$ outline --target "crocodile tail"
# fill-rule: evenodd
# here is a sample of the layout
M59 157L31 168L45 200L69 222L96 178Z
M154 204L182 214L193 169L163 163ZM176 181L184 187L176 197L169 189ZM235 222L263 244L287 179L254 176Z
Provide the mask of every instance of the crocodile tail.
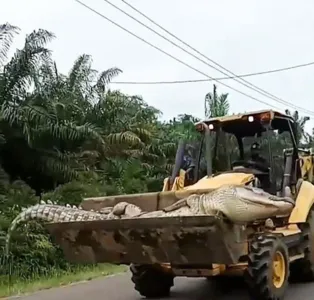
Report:
M61 207L57 205L45 204L38 204L33 206L29 207L20 213L12 222L7 232L5 244L5 255L9 256L10 248L10 242L12 234L20 223L26 222L30 220L42 220L46 222L50 222L54 220L56 217L55 213L57 213L57 208ZM51 213L52 211L56 212L52 214Z

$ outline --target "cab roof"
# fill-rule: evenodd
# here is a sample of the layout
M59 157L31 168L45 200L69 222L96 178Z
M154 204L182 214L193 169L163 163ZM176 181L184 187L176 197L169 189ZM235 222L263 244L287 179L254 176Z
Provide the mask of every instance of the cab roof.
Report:
M198 129L202 126L202 123L208 124L213 124L213 131L220 127L224 131L230 133L240 136L253 136L258 133L261 133L265 131L265 127L263 125L263 121L270 121L273 130L278 130L281 132L290 131L290 125L294 130L294 125L295 121L291 116L272 110L259 110L259 111L230 115L220 117L216 117L204 120L195 124Z

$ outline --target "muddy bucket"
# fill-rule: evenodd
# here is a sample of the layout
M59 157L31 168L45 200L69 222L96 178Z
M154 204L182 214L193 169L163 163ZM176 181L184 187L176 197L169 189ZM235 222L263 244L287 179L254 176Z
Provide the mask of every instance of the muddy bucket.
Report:
M238 262L241 256L245 255L247 245L245 231L242 226L227 223L222 219L212 216L182 216L180 217L166 217L116 220L90 221L46 224L46 226L57 244L61 246L68 261L74 263L101 263L105 262L117 264L125 264L136 263L140 264L169 263L176 265L201 265L214 263L229 264L234 264Z

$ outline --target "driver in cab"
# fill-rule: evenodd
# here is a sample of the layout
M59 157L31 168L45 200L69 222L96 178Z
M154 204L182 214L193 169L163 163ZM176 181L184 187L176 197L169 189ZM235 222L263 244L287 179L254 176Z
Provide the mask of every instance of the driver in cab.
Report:
M259 143L255 142L251 145L251 157L252 161L253 161L265 166L266 167L268 167L268 162L265 158L261 156L261 147Z

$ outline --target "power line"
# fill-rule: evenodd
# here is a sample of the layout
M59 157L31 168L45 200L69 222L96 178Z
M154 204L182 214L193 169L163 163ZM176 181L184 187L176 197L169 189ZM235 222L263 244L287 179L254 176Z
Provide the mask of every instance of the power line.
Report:
M113 24L133 36L152 47L184 65L193 70L214 81L218 81L218 80L195 68L181 60L172 55L158 47L154 45L122 26L117 23L91 7L87 5L79 0L74 0L86 8L105 19L109 22ZM236 89L224 83L220 84L223 85L230 89L231 89L239 93L256 101L280 110L282 109L262 100L256 98L250 95Z
M133 6L124 0L120 0L124 3L144 17L157 26L179 41L193 50L205 58L221 68L226 71L230 73L234 76L234 80L247 87L252 89L265 96L275 101L303 111L310 114L314 115L314 111L311 111L302 107L295 105L292 103L282 99L270 93L265 90L260 88L246 80L241 78L238 78L246 83L239 82L237 75L231 71L225 68L197 50L181 39L176 36L143 13ZM209 64L192 53L183 48L175 43L156 31L129 14L124 11L107 0L103 0L145 27L177 47L214 69L227 76L228 74Z
M169 39L155 30L150 27L137 19L133 16L126 12L125 11L109 1L110 0L102 0L104 1L118 10L122 13L126 15L130 18L132 19L146 28L159 36L173 45L177 47L188 54L192 56L198 60L202 62L208 66L228 76L228 74L222 71L203 60L174 42ZM127 4L135 10L139 12L139 11L125 1L121 0L122 1ZM240 84L244 85L249 88L252 89L251 87L246 84L244 84L240 82ZM150 20L152 19L150 19L143 14L141 13L144 16ZM261 92L257 91L257 92L261 94ZM267 96L266 96L266 97L270 98Z
M130 84L130 85L134 84L145 85L145 84L149 85L170 84L178 84L189 83L206 82L213 81L210 79L187 79L189 80L185 80L163 81L113 81L109 83L116 84ZM280 72L291 70L303 67L314 65L314 61L309 63L296 65L288 67L270 70L244 74L235 76L228 76L215 78L215 80L225 80L237 78L240 78L256 76L268 74Z

